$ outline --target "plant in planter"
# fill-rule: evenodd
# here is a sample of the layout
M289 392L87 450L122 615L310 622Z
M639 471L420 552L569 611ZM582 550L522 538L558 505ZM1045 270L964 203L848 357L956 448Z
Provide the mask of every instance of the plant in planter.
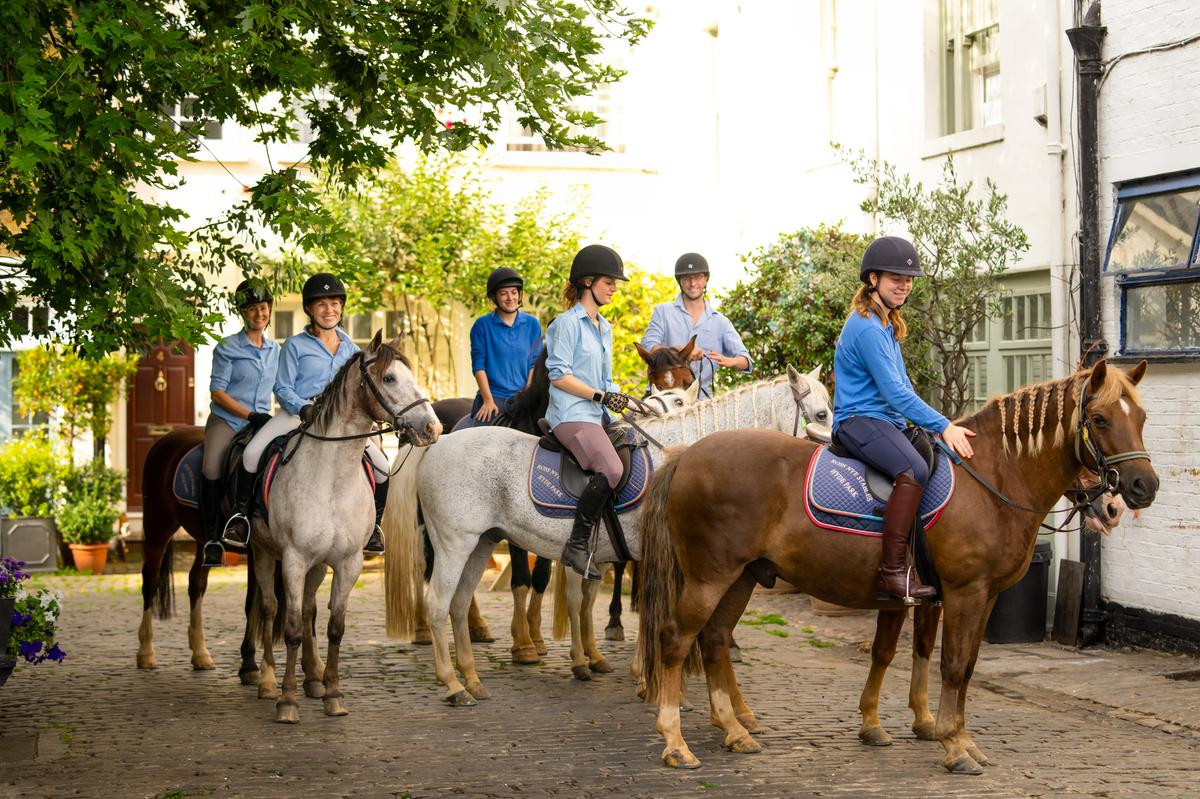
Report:
M0 686L5 683L12 671L19 656L29 663L37 664L48 660L59 662L66 656L56 643L56 623L60 613L62 597L60 593L44 590L29 592L20 584L31 576L23 569L24 563L0 556Z
M0 449L0 508L4 508L4 518L0 522L0 554L29 564L27 570L41 569L52 570L56 565L57 538L51 517L54 497L64 472L63 462L55 453L46 435L32 433L6 442Z
M120 513L108 498L96 492L84 492L83 494L69 499L59 512L57 519L59 530L70 547L76 568L83 572L103 574L107 557L108 544L113 535L113 529Z

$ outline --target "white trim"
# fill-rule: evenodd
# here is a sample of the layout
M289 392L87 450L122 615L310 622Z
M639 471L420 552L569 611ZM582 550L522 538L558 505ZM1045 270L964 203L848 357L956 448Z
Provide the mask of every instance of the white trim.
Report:
M984 146L1002 141L1005 137L1005 125L1002 123L985 127L967 130L938 138L926 140L920 155L923 160L945 156L952 153Z

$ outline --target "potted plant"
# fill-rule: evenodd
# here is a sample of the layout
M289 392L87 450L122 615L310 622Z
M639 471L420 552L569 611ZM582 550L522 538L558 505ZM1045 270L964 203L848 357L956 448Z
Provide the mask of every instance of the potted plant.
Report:
M56 644L56 624L61 608L61 594L44 590L29 592L20 584L31 576L23 569L24 563L5 557L0 557L0 687L6 682L14 667L18 656L30 663L37 664L46 660L61 661L66 655Z
M64 471L62 463L55 454L48 438L43 434L31 433L7 442L0 448L0 506L3 510L3 517L0 521L0 554L27 563L25 571L52 570L56 567L57 536L52 517L53 500Z
M58 529L69 546L77 569L82 572L89 572L93 574L103 574L107 557L108 544L112 537L119 512L109 499L98 492L85 492L67 500L57 516Z

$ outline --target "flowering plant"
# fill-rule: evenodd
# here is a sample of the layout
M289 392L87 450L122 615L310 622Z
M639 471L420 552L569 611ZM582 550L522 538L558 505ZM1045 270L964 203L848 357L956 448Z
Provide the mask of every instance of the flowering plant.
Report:
M56 623L61 611L62 592L45 590L27 591L21 583L31 576L21 568L25 564L4 556L0 561L0 598L11 598L15 600L8 640L8 653L14 657L20 656L27 662L35 664L48 660L59 662L66 656L56 642Z

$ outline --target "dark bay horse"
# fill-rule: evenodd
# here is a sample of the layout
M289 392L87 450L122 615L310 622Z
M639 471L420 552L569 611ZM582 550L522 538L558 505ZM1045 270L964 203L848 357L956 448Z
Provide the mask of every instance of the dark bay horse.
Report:
M648 680L647 700L658 702L657 730L667 739L662 758L669 766L691 768L700 765L681 734L679 707L684 669L705 668L712 717L725 733L725 747L740 753L762 749L746 728L757 724L738 687L726 650L731 631L747 605L756 581L746 567L769 564L782 578L814 596L843 606L900 611L900 605L877 602L873 585L882 553L875 539L824 530L809 522L803 507L803 486L815 444L769 431L745 430L712 434L676 456L655 473L643 515L643 576L640 592L641 631L638 654ZM1101 362L1066 378L1030 386L994 399L960 423L977 433L971 462L979 480L956 465L956 492L927 537L943 588L942 690L933 734L945 747L944 767L955 774L978 774L988 760L965 729L966 690L976 661L984 627L999 592L1017 583L1030 565L1039 523L1084 468L1103 477L1133 510L1151 505L1159 484L1141 436L1146 416L1136 386L1147 370L1144 360L1126 374ZM936 633L936 616L927 613L922 638Z

